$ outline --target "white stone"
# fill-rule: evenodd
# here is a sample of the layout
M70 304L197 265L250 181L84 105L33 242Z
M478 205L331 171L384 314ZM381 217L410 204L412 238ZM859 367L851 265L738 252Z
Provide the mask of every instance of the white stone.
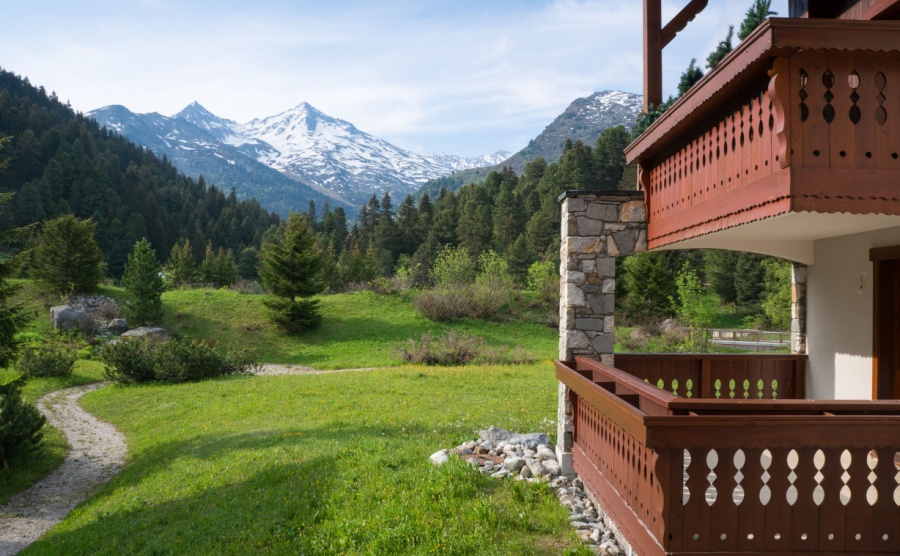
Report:
M449 461L449 454L448 450L444 449L431 455L430 458L431 463L435 465L443 465Z
M584 273L596 273L596 261L593 259L590 259L582 261L582 269Z
M565 301L566 306L570 308L586 306L586 299L583 290L577 285L566 282L564 282L562 288L562 296Z

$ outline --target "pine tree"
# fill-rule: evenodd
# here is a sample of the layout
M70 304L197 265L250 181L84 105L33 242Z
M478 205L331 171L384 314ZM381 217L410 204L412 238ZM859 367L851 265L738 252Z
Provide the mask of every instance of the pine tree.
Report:
M715 68L722 59L733 50L732 40L734 33L734 26L730 24L726 37L723 41L720 41L715 50L708 55L707 60L707 68L711 70Z
M269 241L264 242L260 255L261 261L260 275L266 288L273 294L274 298L268 299L265 303L273 312L273 321L287 332L293 334L316 327L322 322L317 301L307 299L323 290L321 254L315 248L313 235L305 218L295 213L291 213L286 223L281 226Z
M17 455L26 454L35 450L39 447L42 439L42 430L46 420L33 406L22 399L18 380L4 385L0 385L0 462L5 470L9 473L9 459Z
M197 278L197 266L190 240L186 239L183 242L177 243L173 246L166 264L163 270L165 283L171 289L175 289L184 287L194 283Z
M777 12L771 11L771 0L754 0L754 2L745 14L745 18L742 22L738 34L739 40L743 40L753 32L767 17L777 15Z
M602 190L612 190L617 189L625 168L625 159L624 150L629 142L629 135L624 126L615 126L603 130L597 140L593 153L594 164L597 174L596 188Z
M95 225L93 221L76 219L71 213L45 222L38 244L33 253L31 261L31 276L42 289L60 295L76 292L89 292L95 289L103 275L104 267L101 252L94 238Z
M18 271L22 261L21 257L13 257L0 262L0 367L8 367L15 357L18 350L16 335L29 319L21 305L13 302L13 298L20 287L10 284L9 279L15 276ZM26 230L26 227L0 232L0 244L8 244L18 240ZM0 209L4 208L10 201L14 195L3 192L0 196Z
M528 269L537 259L534 253L529 248L524 234L520 234L507 251L506 256L509 272L518 284L523 285L526 283L528 275Z
M163 311L161 296L166 287L160 274L160 265L149 241L145 238L136 243L125 265L122 281L122 285L134 298L126 307L126 315L130 323L140 326L157 323L162 319Z
M680 77L679 83L677 87L678 93L678 97L682 96L696 83L702 79L703 75L702 69L696 65L696 59L692 58L688 66Z

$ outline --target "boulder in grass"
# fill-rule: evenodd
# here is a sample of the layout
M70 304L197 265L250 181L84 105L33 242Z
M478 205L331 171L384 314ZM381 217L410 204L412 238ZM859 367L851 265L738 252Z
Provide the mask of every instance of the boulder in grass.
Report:
M157 327L140 327L138 328L132 329L122 334L122 338L145 338L156 341L167 341L169 338L169 334L165 329Z
M431 455L430 458L431 463L435 465L443 465L449 461L449 451L445 449L446 450L441 450Z
M77 309L67 304L65 305L57 306L50 308L50 317L52 326L56 329L64 331L76 330L87 331L94 325L93 320L89 313L81 309Z

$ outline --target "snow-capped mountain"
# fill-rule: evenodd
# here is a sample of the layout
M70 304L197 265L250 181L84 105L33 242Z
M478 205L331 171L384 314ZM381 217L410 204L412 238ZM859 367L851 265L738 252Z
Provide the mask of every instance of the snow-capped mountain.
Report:
M541 156L549 162L557 160L561 155L566 140L578 141L593 146L601 132L607 128L621 125L631 129L642 110L642 96L633 93L605 90L574 101L522 150L503 162L503 166L512 166L516 172L521 172L525 165L536 157Z
M323 195L353 207L361 205L374 193L380 197L387 190L397 199L417 191L424 182L466 168L491 165L509 156L503 152L469 159L443 154L418 155L359 130L349 122L328 116L304 102L282 113L242 124L215 115L195 102L170 118L155 113L137 115L120 106L108 107L88 113L102 124L159 153L167 155L181 170L194 175L203 173L208 181L227 188L232 185L220 171L224 164L248 166L260 164ZM303 188L295 202L284 195L284 183L278 183L280 203L276 210L283 213L289 210L305 210L312 192ZM266 195L269 185L254 193L251 182L238 188L239 194L254 195L267 207Z

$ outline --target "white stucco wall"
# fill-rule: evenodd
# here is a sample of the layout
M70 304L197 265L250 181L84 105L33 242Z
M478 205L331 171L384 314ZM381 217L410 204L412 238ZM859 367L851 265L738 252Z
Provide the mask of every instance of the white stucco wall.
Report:
M807 382L807 397L814 399L872 399L873 296L872 283L872 264L869 260L869 248L900 245L900 227L828 239L815 241L814 264L808 266L807 299L807 347L809 358Z

